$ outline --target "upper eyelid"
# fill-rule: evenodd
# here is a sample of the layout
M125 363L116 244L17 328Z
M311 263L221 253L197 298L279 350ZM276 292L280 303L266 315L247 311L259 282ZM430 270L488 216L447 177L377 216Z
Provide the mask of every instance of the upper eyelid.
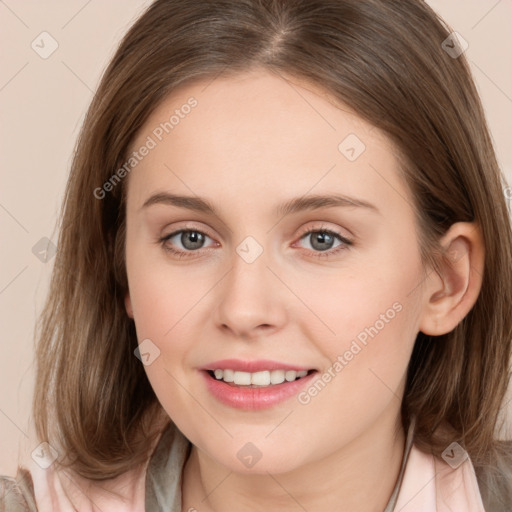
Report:
M214 238L209 232L209 230L201 227L184 225L176 229L171 230L168 234L164 235L162 235L162 239L163 238L171 237L179 233L189 231L199 232L208 236L213 239Z
M335 234L340 237L348 239L349 237L350 236L345 236L337 231L341 230L338 227L338 229L323 225L322 225L317 227L318 226L309 227L305 228L301 231L299 236L301 237L312 232L329 232Z

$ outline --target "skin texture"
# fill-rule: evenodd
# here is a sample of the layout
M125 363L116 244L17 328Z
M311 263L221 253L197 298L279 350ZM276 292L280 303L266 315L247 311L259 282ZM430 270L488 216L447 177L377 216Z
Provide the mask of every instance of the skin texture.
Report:
M456 223L441 241L453 259L442 275L422 267L412 205L414 201L399 174L395 149L384 135L345 107L339 108L316 86L256 69L248 73L197 83L176 90L150 117L130 148L138 149L157 127L192 96L199 102L139 163L128 177L126 259L129 288L125 308L135 322L139 343L148 338L161 352L145 370L164 409L195 446L184 470L182 510L219 511L234 507L238 510L295 510L382 511L395 485L403 453L404 433L400 426L400 407L407 367L418 330L433 335L452 331L473 305L480 289L484 253L478 227L467 223ZM231 409L210 395L198 368L213 361L230 357L247 360L270 359L327 371L365 328L378 325L377 332L307 405L294 397L265 411ZM278 216L274 208L292 198L325 193L345 194L372 203L379 211L360 207L330 207ZM163 192L203 197L216 207L217 216L164 204L141 207L151 194ZM159 239L182 228L207 234L202 248L188 251L189 257L179 258L164 250L164 245L186 252L179 235L161 244ZM353 243L329 257L342 244L337 238L322 252L305 230L333 230ZM255 239L264 252L249 265L235 250L248 235ZM352 162L337 147L350 134L355 134L367 148ZM236 455L250 441L261 452L261 459L250 469ZM394 305L401 309L381 327L376 322Z

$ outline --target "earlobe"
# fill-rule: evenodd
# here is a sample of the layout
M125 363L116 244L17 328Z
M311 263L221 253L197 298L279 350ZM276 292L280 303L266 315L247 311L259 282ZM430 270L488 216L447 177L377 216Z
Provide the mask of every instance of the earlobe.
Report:
M124 300L127 313L130 318L134 318L133 314L133 310L129 293L128 291L127 294L125 296L125 300Z
M419 330L428 335L438 336L452 331L463 319L469 312L477 300L481 287L484 268L484 245L480 230L477 224L473 223L460 222L452 225L441 241L445 256L440 263L440 271L430 270L424 292L423 312L419 326Z

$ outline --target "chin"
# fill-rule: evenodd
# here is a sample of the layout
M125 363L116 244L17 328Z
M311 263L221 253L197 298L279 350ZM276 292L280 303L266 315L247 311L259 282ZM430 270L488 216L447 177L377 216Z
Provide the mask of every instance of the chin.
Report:
M297 453L297 447L295 444L288 446L281 443L277 446L267 440L262 436L260 441L249 442L250 436L245 436L243 441L231 439L229 443L223 450L219 451L219 444L215 445L211 451L205 447L209 456L228 470L236 473L245 474L261 475L285 473L295 470L306 462L304 454ZM293 453L293 457L289 456Z

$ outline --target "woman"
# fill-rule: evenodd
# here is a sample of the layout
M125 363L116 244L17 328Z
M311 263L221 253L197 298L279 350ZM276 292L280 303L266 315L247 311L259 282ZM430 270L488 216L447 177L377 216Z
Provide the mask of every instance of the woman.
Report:
M511 508L511 443L495 439L500 407L508 385L512 330L511 298L511 231L500 174L482 108L458 40L428 6L418 0L246 1L212 2L156 1L130 29L105 73L85 120L67 187L57 259L48 300L41 318L34 414L41 442L40 463L19 471L17 479L3 479L7 510L224 510L229 505L239 510L324 510L505 511Z

